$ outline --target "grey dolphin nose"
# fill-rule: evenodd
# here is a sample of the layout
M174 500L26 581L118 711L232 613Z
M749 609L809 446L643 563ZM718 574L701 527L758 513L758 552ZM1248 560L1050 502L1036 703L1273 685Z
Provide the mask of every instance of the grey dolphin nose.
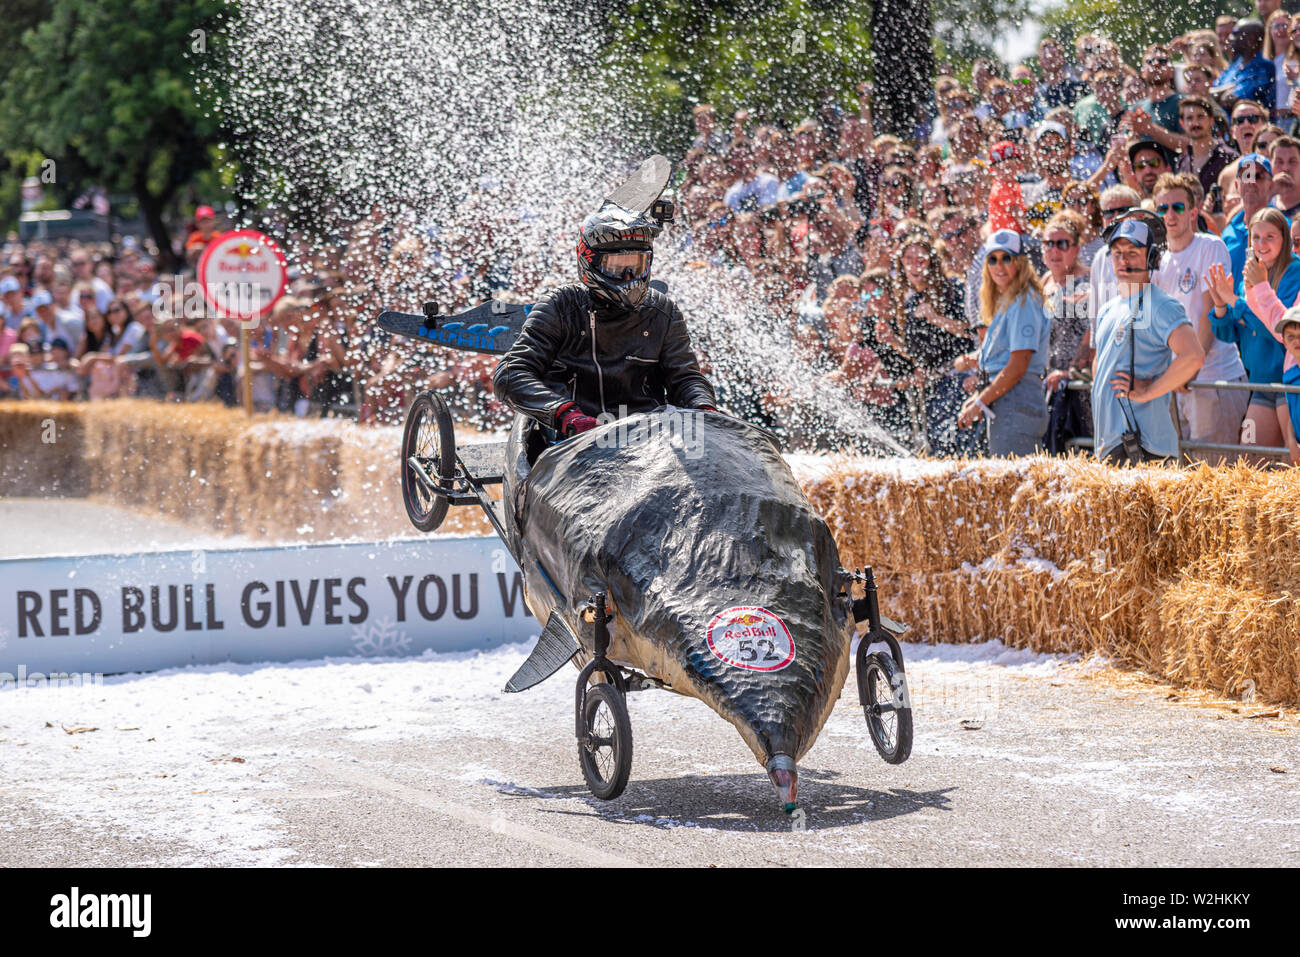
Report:
M795 762L788 754L775 754L768 760L766 767L770 779L787 814L793 813L797 807L798 772Z

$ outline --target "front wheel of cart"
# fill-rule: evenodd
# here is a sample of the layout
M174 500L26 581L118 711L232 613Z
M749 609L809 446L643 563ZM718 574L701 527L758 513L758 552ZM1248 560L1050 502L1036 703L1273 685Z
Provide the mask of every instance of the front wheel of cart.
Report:
M912 713L905 677L889 652L864 653L865 642L858 656L857 668L862 701L869 733L880 755L887 763L900 764L909 758L913 737Z
M629 780L632 761L632 735L629 717L624 697L616 688L607 683L600 683L587 688L583 705L585 735L578 743L579 758L585 780L594 795L601 800L612 800L621 795Z

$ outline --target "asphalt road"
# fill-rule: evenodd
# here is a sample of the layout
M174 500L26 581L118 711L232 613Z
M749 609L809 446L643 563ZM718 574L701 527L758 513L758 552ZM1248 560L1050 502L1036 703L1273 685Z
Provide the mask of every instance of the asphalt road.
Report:
M1166 685L1113 682L1084 663L959 661L950 648L931 660L923 646L907 646L917 729L913 757L900 767L883 764L868 738L851 681L799 774L807 830L795 833L762 772L734 730L699 702L652 690L630 698L635 751L631 782L622 798L606 804L591 797L583 784L572 736L572 669L519 696L499 691L524 651L519 646L490 653L399 661L350 661L197 669L109 680L102 688L0 691L0 830L24 839L0 841L0 865L298 864L303 865L927 865L1300 865L1300 725L1293 714L1255 718L1266 708L1171 701Z

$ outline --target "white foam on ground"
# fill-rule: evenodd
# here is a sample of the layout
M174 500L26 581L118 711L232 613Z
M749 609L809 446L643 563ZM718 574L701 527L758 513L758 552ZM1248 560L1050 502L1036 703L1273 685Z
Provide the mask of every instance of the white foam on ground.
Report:
M504 695L501 689L531 649L533 641L477 652L429 653L417 658L360 661L342 658L274 664L203 665L104 678L101 687L0 689L0 759L8 773L6 803L29 803L78 825L129 839L161 842L175 851L164 863L265 866L295 863L295 853L283 844L284 822L268 799L285 791L275 772L284 759L276 752L301 735L302 747L293 746L295 760L318 751L321 734L355 743L438 740L484 734L525 747L536 740L537 729L571 713L572 680L553 680L520 695ZM1007 648L997 641L974 645L904 645L905 660L921 679L941 680L945 670L1034 675L1056 668L1064 658ZM637 697L640 720L675 717L717 721L719 737L735 734L702 703L674 695L647 693ZM459 779L521 794L534 790L498 768L464 767ZM713 761L694 754L696 772L726 770L743 751L738 738ZM860 715L833 715L825 733L836 734L838 721L860 738ZM68 735L63 728L94 727L96 731ZM18 827L0 817L0 830Z

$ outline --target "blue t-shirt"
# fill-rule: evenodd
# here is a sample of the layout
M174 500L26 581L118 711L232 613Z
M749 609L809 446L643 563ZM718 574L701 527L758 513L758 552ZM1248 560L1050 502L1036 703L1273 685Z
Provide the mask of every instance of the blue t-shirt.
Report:
M1221 238L1228 249L1233 277L1239 282L1242 278L1249 240L1248 230L1244 221L1244 211L1239 210L1226 224L1221 234Z
M1252 100L1271 110L1275 107L1275 63L1258 54L1254 59L1247 63L1238 56L1214 82L1211 92L1227 91L1236 99Z
M1118 373L1129 371L1132 347L1134 375L1138 379L1153 380L1167 370L1174 357L1167 340L1179 326L1191 324L1181 303L1155 286L1147 283L1136 296L1114 296L1103 305L1096 324L1096 354L1092 395L1096 455L1100 458L1121 444L1122 434L1129 428L1125 412L1137 422L1143 448L1154 455L1172 457L1178 455L1178 434L1171 415L1169 394L1141 403L1117 397L1109 381Z
M1010 362L1011 351L1033 350L1026 375L1041 376L1045 374L1050 336L1050 314L1045 309L1042 301L1028 290L1004 309L993 316L980 351L979 368L993 377Z

